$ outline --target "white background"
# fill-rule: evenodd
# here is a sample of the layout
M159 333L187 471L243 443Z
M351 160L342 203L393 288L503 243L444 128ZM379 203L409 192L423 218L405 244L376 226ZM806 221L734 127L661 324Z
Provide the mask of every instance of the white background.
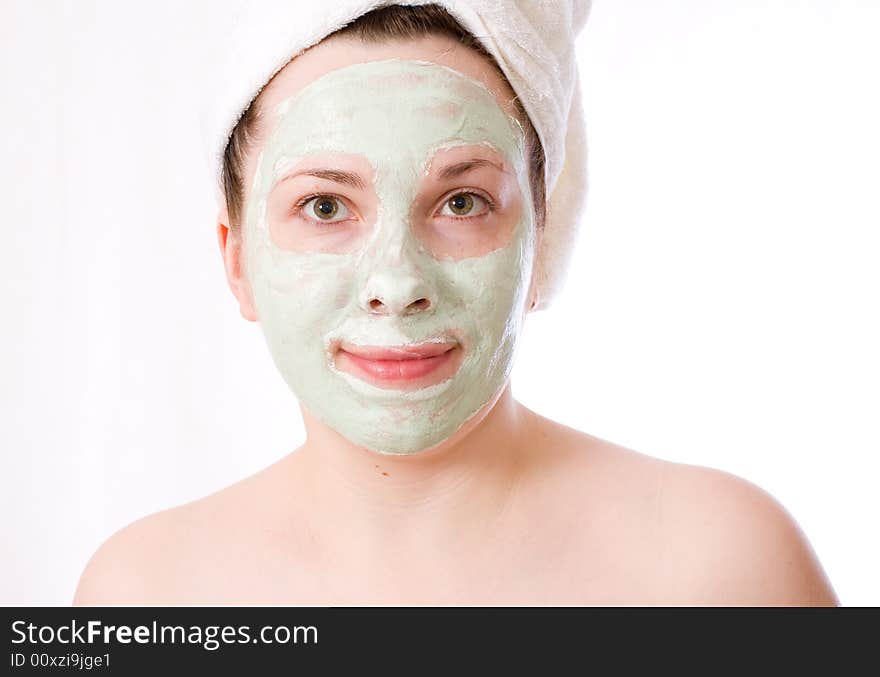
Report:
M591 150L589 209L565 292L553 308L529 318L513 381L516 396L543 415L651 455L735 472L766 489L782 502L805 530L844 605L880 604L880 490L880 381L878 295L880 288L880 100L878 94L880 4L872 0L598 0L579 47ZM0 18L2 270L3 309L0 360L0 521L0 604L68 604L89 554L112 532L142 515L203 496L258 470L298 446L303 435L295 402L273 366L258 327L241 320L223 277L213 231L214 206L203 168L192 83L216 49L217 3L3 1Z

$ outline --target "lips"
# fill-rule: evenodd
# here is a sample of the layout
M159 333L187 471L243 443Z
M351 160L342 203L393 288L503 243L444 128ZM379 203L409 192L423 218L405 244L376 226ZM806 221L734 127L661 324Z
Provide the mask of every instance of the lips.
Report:
M393 385L423 387L447 378L457 370L461 348L457 342L451 341L439 343L434 342L396 346L364 346L343 342L339 343L335 355L336 366L340 369L369 382L382 386Z

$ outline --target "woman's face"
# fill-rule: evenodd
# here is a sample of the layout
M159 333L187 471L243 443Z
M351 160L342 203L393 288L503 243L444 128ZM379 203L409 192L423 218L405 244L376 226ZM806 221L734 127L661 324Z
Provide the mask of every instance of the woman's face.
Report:
M294 60L265 89L258 104L265 113L264 130L247 166L242 257L254 308L278 368L305 408L355 444L383 453L408 454L431 448L449 437L499 395L506 385L530 295L536 238L524 134L509 102L513 95L498 73L476 53L439 36L415 42L366 45L342 39L327 40Z

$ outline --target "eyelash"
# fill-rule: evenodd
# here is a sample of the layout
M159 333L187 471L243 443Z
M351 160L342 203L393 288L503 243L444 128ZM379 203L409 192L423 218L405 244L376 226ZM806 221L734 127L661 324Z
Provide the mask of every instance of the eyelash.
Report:
M487 212L494 212L496 209L496 204L490 197L481 191L474 189L467 188L465 189L459 189L454 192L448 193L441 202L440 210L454 197L461 194L468 194L476 196L484 200L487 206ZM345 204L347 208L350 208L345 200L339 196L329 193L314 193L306 196L297 201L291 211L291 215L300 215L305 205L316 198L321 197L333 198ZM465 220L486 215L482 214L477 216L467 216L443 215L447 218L451 218L455 220ZM316 219L308 219L319 223L321 222Z
M476 189L468 188L458 189L453 192L448 193L441 202L441 209L454 197L462 194L475 196L480 198L487 204L487 214L496 211L496 204L488 195ZM456 220L466 220L486 216L486 213L473 216L442 215L446 218L450 218Z
M335 194L322 192L323 193L315 193L305 196L295 203L289 214L293 216L302 216L302 211L306 204L319 197L334 199L345 205L346 208L353 212L347 201L341 197ZM336 225L340 223L344 223L344 221L328 222L324 222L307 216L308 220L318 223L323 223L326 225Z

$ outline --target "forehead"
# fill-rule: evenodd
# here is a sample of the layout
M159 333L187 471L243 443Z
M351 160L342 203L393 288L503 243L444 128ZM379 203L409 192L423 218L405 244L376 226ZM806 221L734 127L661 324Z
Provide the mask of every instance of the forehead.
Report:
M346 36L335 36L325 39L297 56L278 72L263 89L258 98L260 110L267 111L327 73L353 64L394 59L431 62L449 68L482 84L492 93L500 107L509 115L517 117L516 95L498 68L484 56L473 49L463 45L454 38L446 35L426 35L417 38L405 40L389 40L376 43L367 43Z
M378 163L387 160L423 160L435 150L448 146L466 144L485 144L516 165L522 156L524 135L518 121L500 108L495 96L484 84L445 66L431 62L391 59L350 65L326 73L274 106L271 112L275 124L264 150L264 160L273 163L285 158L324 152L359 153Z

